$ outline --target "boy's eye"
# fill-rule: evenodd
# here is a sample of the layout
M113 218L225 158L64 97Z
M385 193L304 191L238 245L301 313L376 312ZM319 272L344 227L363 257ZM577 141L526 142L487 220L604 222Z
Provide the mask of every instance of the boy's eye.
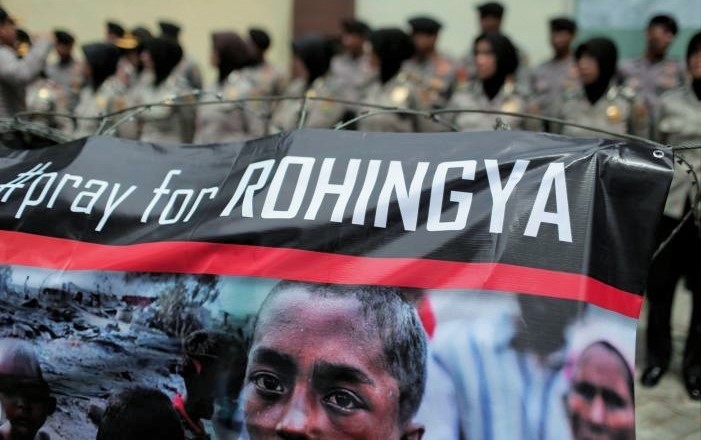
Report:
M344 411L350 411L365 408L365 406L361 400L351 392L344 390L337 390L328 394L324 399L324 401L333 406Z
M266 393L282 394L284 392L284 388L282 382L274 375L270 373L257 373L252 376L251 381L259 391Z

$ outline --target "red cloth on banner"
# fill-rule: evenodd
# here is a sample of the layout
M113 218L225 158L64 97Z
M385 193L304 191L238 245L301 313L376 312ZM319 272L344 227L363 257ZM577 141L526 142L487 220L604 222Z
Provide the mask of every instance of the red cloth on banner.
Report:
M422 324L429 338L432 338L435 331L436 325L436 317L431 304L429 296L423 296L420 301L417 307L418 314Z
M185 406L185 400L181 394L176 394L172 400L173 406L176 411L179 415L186 426L185 427L192 432L197 435L201 435L205 433L204 428L200 420L194 422L191 418L187 413Z

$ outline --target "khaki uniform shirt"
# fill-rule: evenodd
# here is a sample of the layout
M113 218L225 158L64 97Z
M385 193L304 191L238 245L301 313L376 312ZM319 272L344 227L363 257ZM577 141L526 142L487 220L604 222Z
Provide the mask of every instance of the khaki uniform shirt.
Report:
M442 54L435 53L426 60L410 59L404 62L401 72L405 74L415 93L415 100L413 104L417 110L431 110L444 108L455 86L457 71L457 64ZM423 132L444 131L449 130L446 126L426 118L417 118L418 130Z
M487 110L511 112L524 112L527 104L526 96L521 92L513 81L505 82L498 94L491 100L484 94L481 83L477 80L469 83L462 83L454 93L448 107L453 108L462 108L480 110ZM475 113L455 113L452 117L455 125L462 131L486 130L495 129L497 117L514 129L524 128L523 118L512 116Z
M531 87L532 97L530 111L541 115L554 117L556 110L556 104L565 90L572 89L576 87L578 83L576 67L573 57L569 57L562 60L551 59L541 64L531 71Z
M206 143L238 141L263 136L264 119L256 120L256 117L248 112L253 112L248 102L239 104L210 104L198 107L195 143ZM255 84L253 77L254 71L244 69L240 71L233 71L222 84L216 84L208 91L212 92L203 96L204 100L211 101L212 94L216 94L224 100L236 100L249 98L254 96Z
M347 110L347 105L334 102L308 100L307 105L305 122L303 126L309 128L331 128L342 119ZM305 91L306 81L299 78L291 82L284 93L285 96L330 97L330 98L347 99L347 93L341 84L330 77L319 77ZM272 115L271 130L275 132L294 129L298 127L302 105L302 99L281 101L277 104Z
M658 124L658 131L660 135L660 141L674 146L682 144L701 144L701 102L689 86L683 86L663 95L660 100L660 118ZM693 186L693 179L686 166L675 163L675 172L666 203L664 212L667 216L678 219L682 217L685 211L686 203L693 200L697 197L697 188ZM684 157L692 166L696 174L701 178L701 149L692 149L684 151L679 151L674 153ZM701 217L701 209L696 214L697 222Z
M593 105L588 101L583 89L577 88L566 91L560 100L561 106L558 112L558 117L569 122L585 125L621 134L631 134L643 137L649 137L649 117L647 109L642 99L629 88L616 86L611 86L605 94ZM606 137L606 135L580 128L565 125L554 130L566 135L588 137Z
M83 83L83 77L81 64L74 60L64 64L57 62L46 67L46 74L49 79L62 87L64 96L67 98L67 110L72 111L77 105Z
M189 127L195 127L195 109L191 106L174 107L164 106L155 106L137 116L140 123L140 140L147 142L170 143L185 143L190 141ZM133 89L134 98L137 104L170 103L176 103L194 99L188 86L182 81L182 77L176 74L172 74L155 88L151 83L143 83ZM184 98L179 96L188 95Z
M59 113L66 114L69 112L68 105L68 100L63 87L50 79L40 78L30 84L27 88L27 111L41 113ZM69 133L68 128L73 126L70 119L63 117L56 117L45 115L36 115L32 117L32 121L46 125L52 128L61 129Z
M681 86L685 83L685 73L684 66L676 60L670 59L664 59L656 63L652 63L644 57L622 61L619 69L624 78L624 85L630 87L643 98L651 115L650 121L657 121L659 116L658 111L660 97L663 93ZM654 137L656 128L653 122L651 125L651 133Z
M26 109L26 86L37 78L45 65L46 59L53 45L50 41L41 39L37 41L23 58L19 60L14 49L4 45L0 45L0 117L10 117Z
M363 55L355 58L346 53L335 55L331 62L330 73L339 80L346 84L349 90L349 98L353 100L359 100L366 94L366 90L372 82L377 74L376 70L371 65L369 56Z
M271 63L263 62L264 63L244 69L253 86L250 96L259 98L279 96L284 94L287 84L287 79L284 73ZM270 133L270 119L276 102L252 101L246 104L249 112L252 133L258 136L266 135Z
M124 109L129 105L126 89L122 83L113 76L104 81L97 91L93 91L91 87L84 87L81 91L78 103L74 111L76 116L98 116L107 114ZM96 134L101 122L98 118L88 120L77 120L75 130L73 136L77 138ZM107 121L105 128L110 126L120 117L117 116Z
M416 97L413 88L413 84L409 82L405 74L401 73L382 85L378 79L370 84L362 101L366 103L391 107L405 108L409 109L415 106ZM360 120L358 126L358 131L407 132L417 131L417 119L414 115L386 113L380 113ZM373 109L359 108L358 113L375 111Z

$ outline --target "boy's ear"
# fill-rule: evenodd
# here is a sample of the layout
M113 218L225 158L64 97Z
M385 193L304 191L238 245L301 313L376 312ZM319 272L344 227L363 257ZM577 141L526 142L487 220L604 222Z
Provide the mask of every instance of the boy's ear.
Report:
M401 440L421 440L422 437L425 431L425 427L420 424L409 422L405 427L401 436Z

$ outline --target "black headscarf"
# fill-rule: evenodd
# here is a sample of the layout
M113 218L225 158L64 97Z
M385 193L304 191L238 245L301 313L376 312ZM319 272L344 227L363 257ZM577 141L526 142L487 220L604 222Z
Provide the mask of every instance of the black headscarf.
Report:
M154 71L155 77L153 85L158 86L165 81L182 59L183 53L181 46L179 44L161 37L156 37L145 42L145 50L149 53L154 65Z
M690 59L692 55L698 52L701 52L701 31L692 36L688 44L686 56L687 66L689 65ZM691 86L697 99L701 100L701 78L692 78Z
M496 59L496 70L493 76L482 80L483 91L491 101L494 97L499 93L507 78L515 73L518 68L519 60L517 50L509 38L500 33L487 33L480 35L474 40L473 51L476 50L477 44L482 41L487 41L490 45Z
M330 66L331 59L334 54L333 46L328 39L316 34L309 34L295 40L292 45L293 53L301 59L308 72L307 84L309 85L318 78L326 74Z
M232 71L243 68L252 64L254 59L253 55L249 46L237 33L228 31L212 32L212 41L213 49L217 54L219 63L218 67L219 73L218 82L223 83Z
M85 58L91 69L91 84L93 91L97 91L99 87L103 84L105 80L116 73L117 67L121 54L119 49L115 46L109 43L93 43L82 46Z
M374 52L380 60L380 79L383 84L392 79L399 71L403 62L413 56L414 50L413 43L410 36L400 29L396 28L386 28L373 31L370 36L370 41Z
M591 39L579 45L575 52L575 58L578 62L583 55L588 55L594 58L597 62L599 73L599 77L591 84L584 86L584 90L588 100L592 104L596 103L606 92L617 70L618 53L615 43L607 38L602 37Z

